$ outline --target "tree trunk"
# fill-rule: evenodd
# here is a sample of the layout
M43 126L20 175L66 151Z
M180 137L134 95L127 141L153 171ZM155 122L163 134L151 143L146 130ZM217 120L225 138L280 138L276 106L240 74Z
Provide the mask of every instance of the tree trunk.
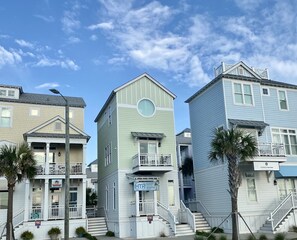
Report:
M238 213L237 198L231 198L232 210L232 240L239 240L239 230L238 217Z
M6 239L9 240L14 240L14 236L13 221L13 194L14 184L8 184L8 205L7 214L6 231Z

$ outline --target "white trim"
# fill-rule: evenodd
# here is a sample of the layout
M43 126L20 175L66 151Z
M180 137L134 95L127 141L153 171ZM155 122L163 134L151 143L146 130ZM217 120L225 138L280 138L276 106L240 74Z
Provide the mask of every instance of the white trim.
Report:
M137 105L137 111L141 116L146 118L150 118L154 116L156 112L156 106L155 104L151 99L147 98L142 98L138 100ZM154 110L152 114L148 116L142 114L139 109L139 104L142 100L143 101L145 100L151 102L153 104Z
M10 122L9 126L1 126L0 124L0 129L3 128L12 128L13 124L13 107L11 106L0 105L0 116L1 114L0 119L2 115L1 116L2 108L6 108L9 109L10 113Z
M244 63L241 60L240 62L234 65L230 68L228 70L221 72L224 74L228 74L228 73L233 71L236 68L240 67L240 66L247 71L256 78L261 79L263 79L260 76ZM245 75L241 75L237 74L240 76L244 76Z
M29 116L35 117L39 117L40 115L40 108L34 107L30 107L29 112ZM36 115L32 114L32 111L37 111L37 114Z
M261 86L260 90L261 88L261 95L264 96L270 96L270 88ZM265 88L267 90L267 94L264 94L263 91Z
M255 106L253 90L253 84L247 82L237 81L231 81L232 83L232 89L233 101L234 105L247 106L253 106L253 107ZM244 91L244 87L242 86L246 85L250 86L252 102L252 104L249 104L245 103L245 97L244 99L245 94ZM235 88L234 86L235 84L239 84L241 88L241 92L243 100L243 103L238 103L236 102L235 93Z
M277 89L278 102L279 110L282 111L289 111L289 106L287 94L287 91L283 89ZM280 97L279 92L281 91L285 93L285 97L287 108L288 109L281 109L280 101Z
M275 127L271 126L270 128L271 138L271 142L273 142L273 134L279 134L280 136L285 135L290 136L291 135L295 135L297 140L297 129L295 128L291 128L279 127ZM280 129L287 130L291 130L295 131L295 134L289 134L289 132L286 133L288 134L284 134L280 132L278 133L272 131L272 129L277 129L282 130ZM289 140L290 152L292 152L291 145L291 141L289 136L288 140ZM297 156L297 154L288 154L286 153L286 156ZM282 137L281 139L281 143L285 145L284 141L283 143L282 141ZM286 149L284 145L284 147L285 153L286 151Z

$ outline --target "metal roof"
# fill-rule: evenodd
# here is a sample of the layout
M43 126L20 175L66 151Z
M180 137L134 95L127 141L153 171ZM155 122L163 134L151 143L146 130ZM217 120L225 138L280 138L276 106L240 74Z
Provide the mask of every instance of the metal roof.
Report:
M229 122L233 125L241 126L242 127L257 128L261 129L267 127L265 126L269 126L269 124L268 124L263 121L246 120L236 119L229 119Z
M166 137L164 133L158 133L142 132L131 132L132 136L138 138L150 138L161 139L165 137Z
M67 135L63 134L47 133L27 133L23 134L24 138L31 137L39 137L56 138L65 138L66 136ZM78 134L70 134L69 137L73 139L86 139L88 141L90 138L90 136L86 135L86 136Z

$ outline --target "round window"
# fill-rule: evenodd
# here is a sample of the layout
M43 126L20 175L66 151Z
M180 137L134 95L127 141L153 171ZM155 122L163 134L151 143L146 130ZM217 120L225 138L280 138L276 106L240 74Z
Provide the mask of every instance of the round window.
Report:
M155 107L152 101L151 101L147 99L141 99L143 100L139 101L138 106L138 111L142 116L149 117L153 115L155 111Z

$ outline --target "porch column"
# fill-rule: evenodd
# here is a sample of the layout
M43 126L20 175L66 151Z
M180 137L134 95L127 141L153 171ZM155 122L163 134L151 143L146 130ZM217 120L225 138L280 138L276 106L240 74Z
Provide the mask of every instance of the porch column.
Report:
M49 157L50 147L50 143L47 142L46 144L46 148L45 163L45 174L47 174L48 176L49 172Z
M45 179L44 186L44 198L43 203L44 201L43 210L43 218L44 220L48 220L49 203L49 179Z
M27 178L25 181L25 193L24 210L24 222L27 222L29 217L29 210L31 210L31 206L29 206L30 204L29 197L30 199L30 182Z
M135 195L136 199L135 203L136 207L135 205L136 209L136 216L140 216L139 211L139 191L135 191Z
M82 179L82 218L85 219L86 217L86 179L84 179L86 178Z
M83 155L82 170L82 174L86 174L86 144L83 144Z
M158 215L157 206L157 191L154 191L154 215Z

